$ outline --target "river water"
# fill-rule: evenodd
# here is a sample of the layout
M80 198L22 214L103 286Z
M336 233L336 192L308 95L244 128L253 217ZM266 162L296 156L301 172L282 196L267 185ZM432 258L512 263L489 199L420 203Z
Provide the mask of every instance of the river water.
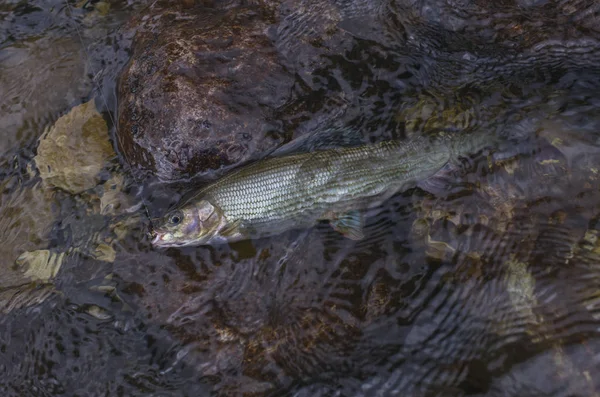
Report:
M0 1L0 259L0 309L0 392L6 396L192 396L215 395L276 396L600 396L600 76L600 6L591 1L381 1L331 2L341 10L335 28L327 24L325 1L282 2L288 17L280 23L273 40L283 55L296 51L295 68L311 65L311 75L296 75L304 103L295 117L305 120L340 114L338 126L347 125L371 140L443 131L493 131L507 139L498 149L464 158L421 187L402 192L367 214L364 241L346 240L325 224L267 239L210 247L154 249L147 240L149 218L165 211L189 186L140 176L120 154L116 127L117 79L129 56L129 37L121 31L131 16L144 11L145 3L136 2ZM44 185L35 169L40 136L64 114L93 98L106 123L116 156L108 160L94 188L75 193ZM50 252L48 261L61 264L54 277L40 281L17 272L24 253ZM96 209L99 188L110 203L109 185L125 203L121 213ZM343 29L345 40L323 42L318 35L327 30ZM309 52L295 40L300 33L312 38ZM88 253L102 245L105 255Z

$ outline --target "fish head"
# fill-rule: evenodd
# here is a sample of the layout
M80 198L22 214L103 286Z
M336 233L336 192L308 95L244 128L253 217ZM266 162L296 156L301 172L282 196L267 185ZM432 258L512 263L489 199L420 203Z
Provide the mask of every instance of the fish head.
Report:
M215 236L224 225L225 219L219 208L205 199L195 203L189 203L181 207L169 212L156 222L151 233L153 236L152 245L159 247L179 247L206 244L211 238Z

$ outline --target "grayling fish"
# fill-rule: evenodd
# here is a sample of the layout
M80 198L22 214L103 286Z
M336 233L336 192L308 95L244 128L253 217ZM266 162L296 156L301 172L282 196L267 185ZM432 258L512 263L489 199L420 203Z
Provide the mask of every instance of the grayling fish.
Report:
M377 144L326 150L268 158L238 169L207 186L155 223L153 245L163 247L202 245L276 235L291 229L311 227L321 220L329 220L334 229L352 239L361 239L363 235L361 210L379 205L397 192L414 186L419 182L434 175L447 164L462 155L474 153L494 141L490 136L475 138L467 134L442 135L433 138L421 137L404 142L390 141Z

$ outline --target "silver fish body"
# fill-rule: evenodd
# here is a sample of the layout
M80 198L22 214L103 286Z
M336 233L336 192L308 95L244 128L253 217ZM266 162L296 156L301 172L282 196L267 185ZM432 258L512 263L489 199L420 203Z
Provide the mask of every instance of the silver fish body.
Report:
M160 246L174 246L208 244L219 241L234 241L249 238L257 238L275 235L290 229L310 227L320 220L326 219L335 222L349 212L376 206L397 192L410 187L436 173L449 162L473 146L456 137L435 138L420 137L406 142L389 141L378 144L328 150L269 158L236 170L204 188L181 206L177 213L177 220L182 217L194 224L185 226L185 230L177 230L178 237L168 230L169 216L165 218L165 225L159 226L154 244ZM178 222L172 222L172 229L182 229ZM196 217L193 211L204 211L204 215ZM339 227L333 226L343 232L343 224Z

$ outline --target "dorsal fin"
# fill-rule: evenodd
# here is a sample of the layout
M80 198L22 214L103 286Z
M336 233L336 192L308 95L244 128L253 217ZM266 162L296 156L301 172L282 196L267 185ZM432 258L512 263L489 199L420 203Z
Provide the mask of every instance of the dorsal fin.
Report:
M365 144L365 140L360 131L351 127L331 127L304 134L298 138L287 143L270 153L267 157L279 157L291 154L325 150L341 147L346 147L357 146Z

